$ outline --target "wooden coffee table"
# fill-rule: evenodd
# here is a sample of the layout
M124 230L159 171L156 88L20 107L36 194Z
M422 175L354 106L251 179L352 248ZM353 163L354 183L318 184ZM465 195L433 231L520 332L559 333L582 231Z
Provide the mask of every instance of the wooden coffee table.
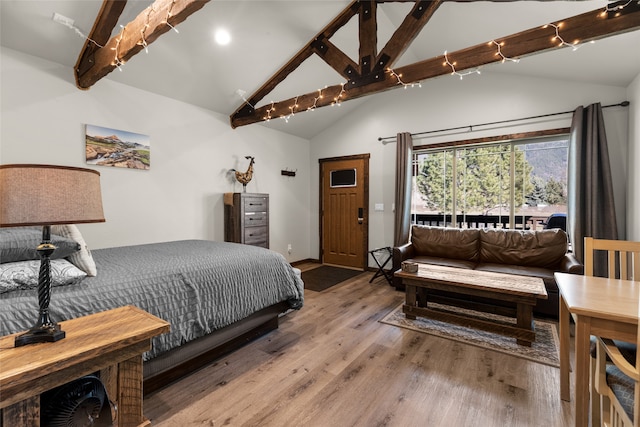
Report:
M410 273L399 270L394 275L402 279L406 293L406 301L402 308L407 318L412 319L420 316L476 328L516 338L518 344L528 346L535 340L535 334L532 311L538 299L548 299L543 280L538 278L433 265L420 264L417 273ZM515 308L500 307L500 313L516 318L515 325L468 317L462 313L453 313L429 308L429 290L440 290L462 295L474 296L513 303ZM473 307L475 311L493 312L492 306L478 304Z

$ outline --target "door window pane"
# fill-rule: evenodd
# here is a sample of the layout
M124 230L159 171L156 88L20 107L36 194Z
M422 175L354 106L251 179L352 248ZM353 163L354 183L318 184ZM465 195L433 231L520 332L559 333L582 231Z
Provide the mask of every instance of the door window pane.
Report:
M334 170L330 171L330 184L331 188L342 187L356 187L356 169L344 169L342 170Z

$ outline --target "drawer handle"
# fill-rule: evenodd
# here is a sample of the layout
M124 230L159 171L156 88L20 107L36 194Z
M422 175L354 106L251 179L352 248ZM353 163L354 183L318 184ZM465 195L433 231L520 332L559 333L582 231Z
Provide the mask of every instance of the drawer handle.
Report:
M249 221L257 220L255 221L263 220L263 218L259 217L261 218L255 218L251 217L250 216Z

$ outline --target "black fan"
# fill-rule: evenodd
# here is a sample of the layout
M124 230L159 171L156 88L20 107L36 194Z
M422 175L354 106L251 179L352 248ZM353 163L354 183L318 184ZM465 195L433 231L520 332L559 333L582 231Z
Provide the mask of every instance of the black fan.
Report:
M112 415L106 391L103 384L98 377L90 375L78 379L44 393L41 398L41 426L46 427L83 427L112 426Z

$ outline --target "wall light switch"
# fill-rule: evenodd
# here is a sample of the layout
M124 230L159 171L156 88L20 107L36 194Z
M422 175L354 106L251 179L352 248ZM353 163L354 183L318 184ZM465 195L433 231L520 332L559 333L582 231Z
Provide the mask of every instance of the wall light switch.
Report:
M374 210L377 211L384 211L384 204L380 203L376 203L374 207Z

